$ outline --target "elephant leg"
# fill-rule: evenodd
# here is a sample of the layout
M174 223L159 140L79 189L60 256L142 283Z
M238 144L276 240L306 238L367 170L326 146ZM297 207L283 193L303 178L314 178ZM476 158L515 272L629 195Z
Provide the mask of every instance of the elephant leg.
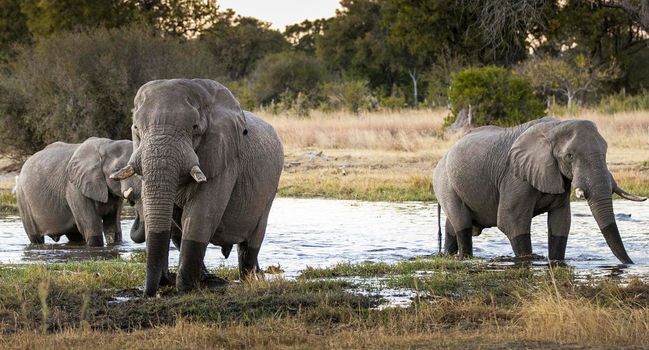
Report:
M238 259L240 275L241 280L248 279L255 276L257 273L262 272L258 264L258 259L259 247L251 247L248 242L243 242L238 245Z
M199 185L190 201L183 206L182 221L182 238L180 246L180 262L176 282L176 286L179 291L188 291L198 286L201 279L201 273L204 268L204 256L207 245L219 224L227 207L230 198L227 194L232 193L236 179L236 174L233 169L229 169L217 179L215 179L206 182Z
M520 188L506 188L501 191L502 195L498 209L498 228L508 237L514 253L516 257L528 256L532 254L531 234L531 223L533 215L534 207L538 198L538 193L530 187L526 185L528 187Z
M171 225L171 239L174 246L180 251L182 242L182 221L183 209L174 204L173 215L173 221ZM203 261L201 272L201 280L204 280L213 276L208 271Z
M452 226L449 219L447 217L445 225L445 238L444 249L445 253L449 255L455 255L458 251L458 245L456 236Z
M473 232L473 228L465 229L458 232L456 234L458 250L458 254L460 258L464 258L473 256L472 243Z
M28 234L28 239L29 239L31 244L44 244L44 236L42 235L32 235Z
M102 220L96 210L94 201L82 195L80 191L67 189L66 198L72 213L78 230L84 237L88 246L96 246L100 247L104 245Z
M69 242L82 242L84 241L84 237L78 232L69 232L65 234L65 235Z
M565 260L565 253L571 222L571 213L568 199L565 205L548 213L548 256L550 260Z
M18 205L20 216L22 219L23 226L27 234L29 240L31 244L44 244L44 235L39 231L37 226L32 217L31 211L28 205L23 204L22 194L19 190L16 195L18 200Z
M121 218L121 214L122 204L120 203L115 210L110 213L102 218L104 235L107 244L111 244L122 241Z
M271 199L264 212L251 235L249 241L238 244L238 258L240 277L242 279L254 278L262 272L258 263L258 255L266 232L268 216L271 208L273 199Z
M514 237L510 239L510 243L514 252L515 256L518 257L528 256L532 254L531 234L527 233L528 234L521 234Z

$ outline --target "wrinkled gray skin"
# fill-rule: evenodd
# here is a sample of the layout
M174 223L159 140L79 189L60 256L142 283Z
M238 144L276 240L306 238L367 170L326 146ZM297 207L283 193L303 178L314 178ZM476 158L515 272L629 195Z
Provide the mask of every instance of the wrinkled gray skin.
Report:
M122 183L109 178L110 174L126 165L132 154L134 144L128 140L113 140L92 137L80 144L54 143L30 157L23 166L16 187L17 202L23 224L31 243L38 244L44 243L44 236L48 236L57 241L65 234L69 241L78 242L85 241L88 246L103 246L105 237L107 243L119 242L122 238L120 222L120 214L126 193L129 202L137 208L141 191L141 181L136 177ZM138 225L139 216L136 212L136 224L133 228L131 234L137 236L143 234L144 225Z
M140 88L135 98L132 130L135 149L128 166L112 175L116 179L126 179L135 174L142 174L144 214L146 231L147 267L145 295L154 296L160 284L168 281L168 255L170 238L180 239L180 262L175 283L178 291L187 291L197 287L200 282L204 256L208 242L220 246L226 258L234 244L238 245L239 270L243 278L259 270L257 258L265 233L268 215L276 192L283 164L283 151L281 143L272 126L250 113L242 111L238 102L227 88L214 81L199 79L153 80Z
M548 258L563 261L571 222L570 205L571 186L577 194L587 199L592 213L612 252L622 263L632 263L623 245L615 220L612 203L612 194L616 193L625 198L638 201L647 199L626 193L618 187L606 165L607 145L593 122L581 120L559 121L548 117L510 128L502 128L492 126L477 128L458 141L439 162L434 172L433 183L436 196L447 217L445 228L445 252L452 255L458 252L461 257L472 255L472 237L480 234L483 228L496 226L508 236L516 257L532 254L530 231L532 217L548 212Z

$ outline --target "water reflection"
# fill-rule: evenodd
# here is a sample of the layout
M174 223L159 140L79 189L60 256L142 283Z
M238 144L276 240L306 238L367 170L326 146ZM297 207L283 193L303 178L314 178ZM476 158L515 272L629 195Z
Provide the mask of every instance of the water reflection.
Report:
M270 215L267 233L260 255L261 268L280 264L289 278L294 277L307 266L330 266L338 262L384 261L390 262L437 253L437 230L436 205L432 203L386 203L309 199L281 199L276 200ZM649 247L649 211L647 204L616 200L614 204L617 213L618 225L628 252L636 264L628 266L620 265L607 246L585 202L572 203L573 221L566 256L566 263L575 267L580 274L593 274L603 276L627 276L649 277L649 258L646 253ZM0 263L56 262L125 256L144 249L144 244L135 244L127 237L133 220L127 216L123 221L124 242L102 248L88 248L67 242L65 236L56 244L48 237L44 246L31 246L17 216L0 217L0 239L4 244L0 246ZM498 229L486 229L481 236L474 238L475 255L506 267L516 263L500 257L512 257L512 251L507 239ZM547 215L534 218L532 225L533 252L544 256L547 252ZM211 246L206 255L207 266L236 266L236 253L227 260L221 255L220 248ZM178 263L178 252L172 248L169 261L174 265ZM546 261L532 261L532 266L546 266Z

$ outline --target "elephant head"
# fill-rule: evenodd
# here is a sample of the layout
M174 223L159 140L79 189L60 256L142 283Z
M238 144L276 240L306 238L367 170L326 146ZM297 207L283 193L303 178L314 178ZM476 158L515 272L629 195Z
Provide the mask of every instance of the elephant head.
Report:
M110 139L91 137L78 146L67 165L68 180L78 188L84 196L102 203L107 203L110 195L127 200L131 205L136 207L136 214L135 223L139 222L141 212L140 208L141 182L136 176L124 182L116 181L110 178L110 174L126 165L132 154L132 142L128 140L114 141ZM144 236L144 226L134 225L131 231L131 235Z
M530 127L517 138L509 152L509 161L515 175L543 193L561 194L573 187L578 197L587 199L592 213L608 245L616 257L623 263L633 263L625 250L615 220L612 203L612 194L616 193L624 198L640 202L647 198L632 195L618 187L607 167L606 161L607 143L599 133L596 126L593 122L582 120L559 121L550 118L546 118Z
M227 88L214 81L199 79L154 80L142 86L137 93L134 102L132 133L135 149L128 165L112 175L113 179L124 180L135 174L141 174L143 181L143 197L147 253L147 271L144 294L154 295L159 285L163 272L167 265L172 213L179 186L196 186L218 176L229 166L234 165L238 158L241 136L246 134L245 117L237 101Z

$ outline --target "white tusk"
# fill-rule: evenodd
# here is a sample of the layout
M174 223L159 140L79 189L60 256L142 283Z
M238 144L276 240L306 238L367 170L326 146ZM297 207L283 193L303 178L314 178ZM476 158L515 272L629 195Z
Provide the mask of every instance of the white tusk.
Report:
M197 183L204 182L208 179L206 177L198 165L196 165L192 167L190 171L190 174L194 179Z
M110 178L114 180L123 180L128 178L134 175L135 173L133 166L129 165L128 165L123 168L117 171L110 175Z
M585 198L585 194L583 190L579 188L576 188L575 191L575 196L579 199L583 199Z
M129 197L132 193L134 188L130 187L128 189L123 192L123 196L125 199L129 199Z

